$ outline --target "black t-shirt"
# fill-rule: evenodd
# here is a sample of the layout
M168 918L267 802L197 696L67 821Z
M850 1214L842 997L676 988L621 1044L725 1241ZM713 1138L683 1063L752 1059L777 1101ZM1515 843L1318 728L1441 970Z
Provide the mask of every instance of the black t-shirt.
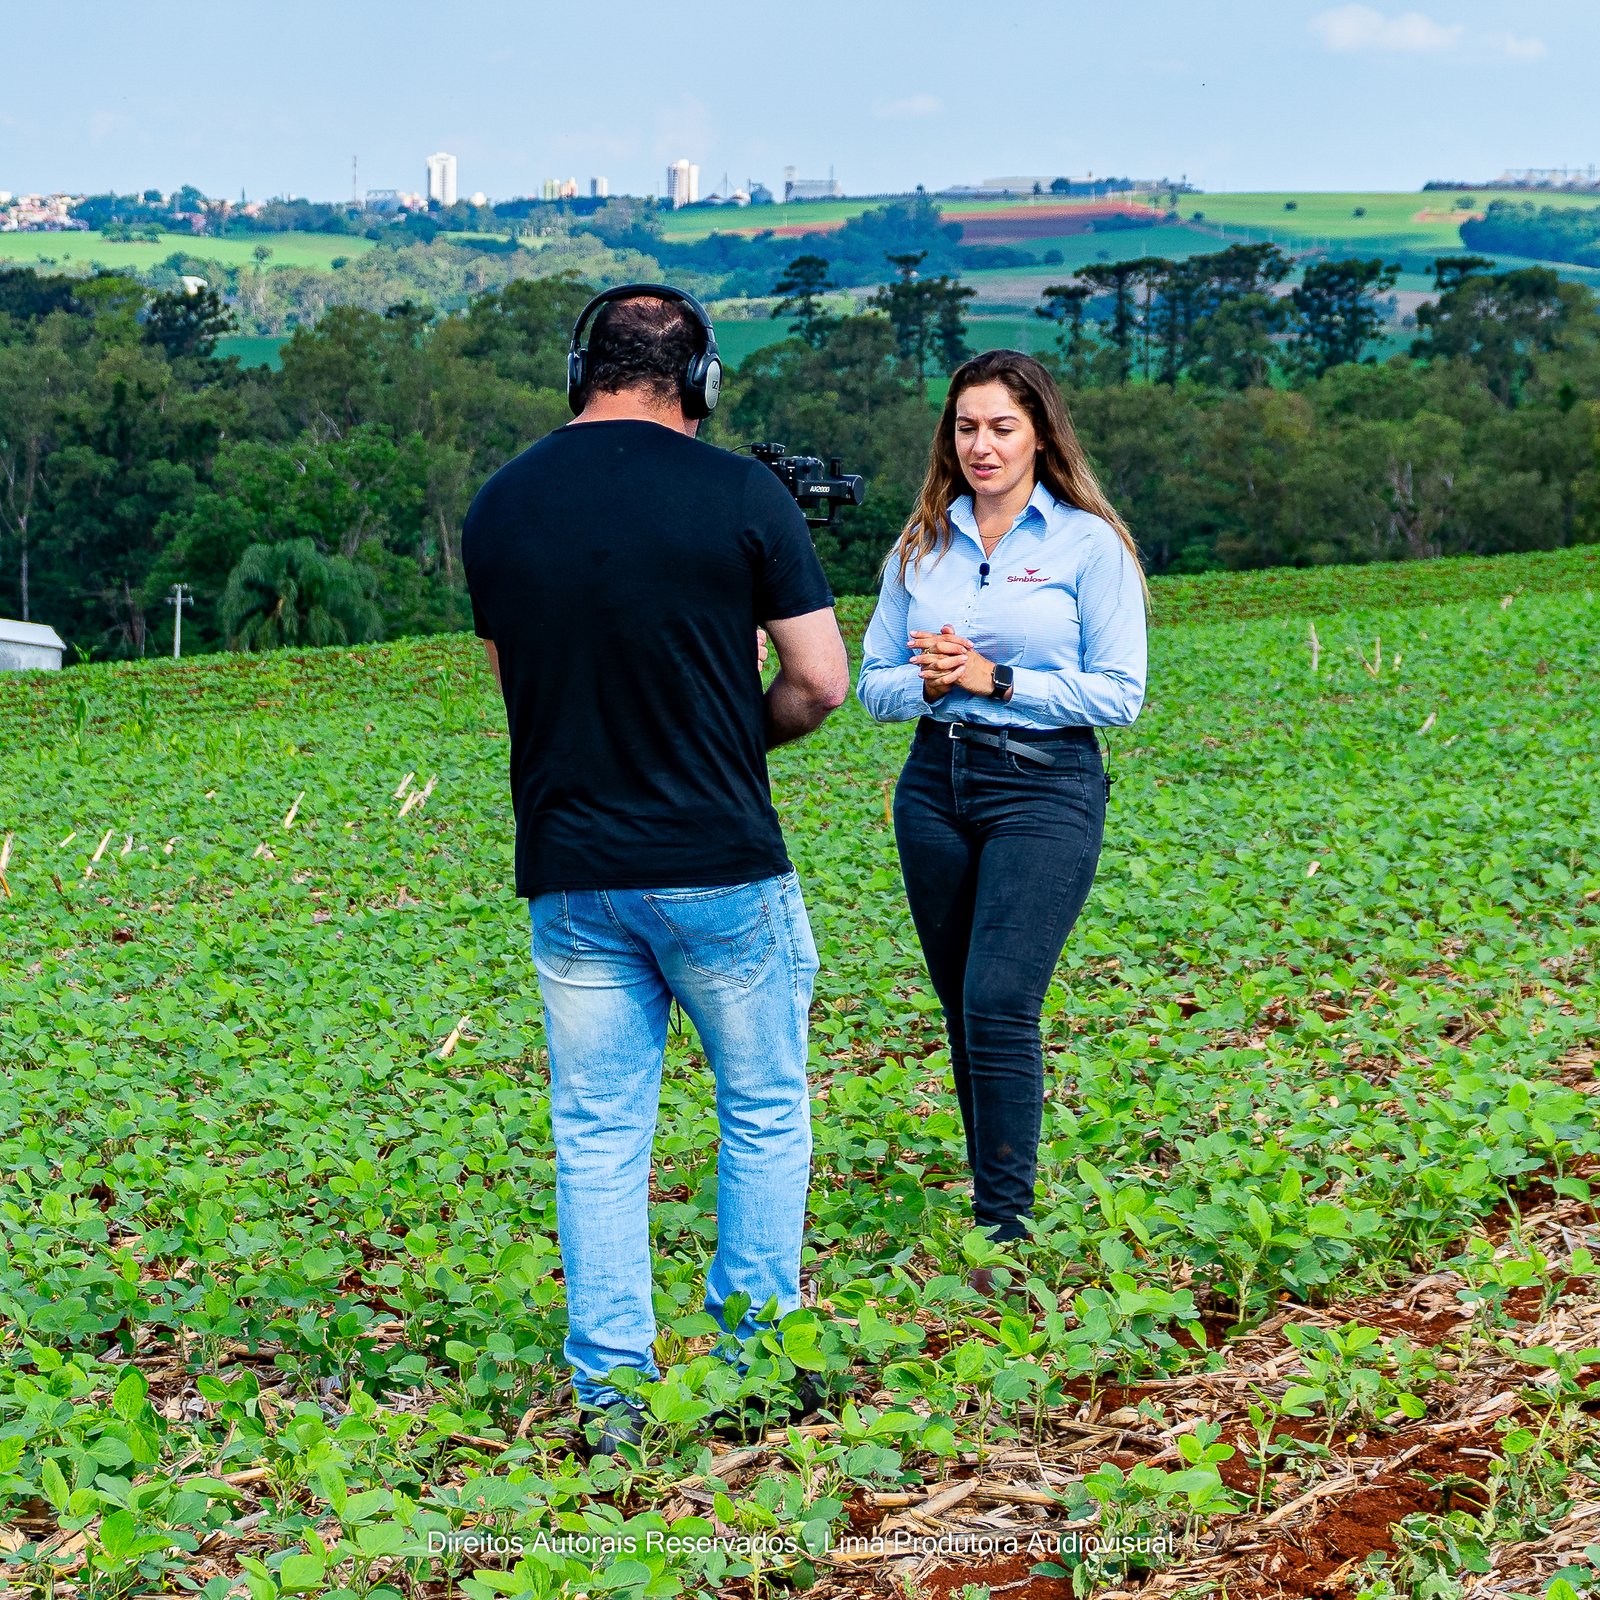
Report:
M516 824L515 890L526 898L557 888L661 888L722 885L776 876L790 867L769 787L755 631L758 624L828 608L833 598L794 498L765 465L646 420L569 424L537 442L495 473L480 489L465 520L462 549L477 633L497 646L510 732L510 773Z

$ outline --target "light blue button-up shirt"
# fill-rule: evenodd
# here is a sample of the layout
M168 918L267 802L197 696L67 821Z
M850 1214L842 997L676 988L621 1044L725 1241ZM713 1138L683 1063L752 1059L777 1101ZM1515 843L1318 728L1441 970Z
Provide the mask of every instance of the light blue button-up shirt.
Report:
M1115 530L1104 519L1057 501L1041 482L986 561L969 495L951 505L952 540L945 552L898 576L898 557L891 556L866 637L856 694L877 721L901 721L926 715L941 720L1041 729L1070 725L1123 726L1133 723L1143 702L1148 666L1143 593L1136 566ZM986 658L1014 668L1014 693L1007 703L957 687L930 704L923 698L923 680L906 641L912 631L937 632L948 623Z

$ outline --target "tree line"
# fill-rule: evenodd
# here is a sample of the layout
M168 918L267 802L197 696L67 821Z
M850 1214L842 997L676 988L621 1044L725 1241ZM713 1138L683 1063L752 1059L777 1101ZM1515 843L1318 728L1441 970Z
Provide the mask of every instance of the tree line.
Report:
M1283 293L1273 291L1294 270L1290 258L1271 244L1239 244L1216 253L1175 260L1153 256L1083 266L1072 281L1047 287L1035 312L1060 328L1057 344L1064 381L1074 389L1140 381L1175 384L1184 376L1209 386L1238 389L1318 375L1335 366L1361 360L1386 320L1379 296L1394 283L1399 267L1376 260L1334 260L1307 265L1300 283ZM966 335L967 304L977 292L947 271L929 271L926 251L885 253L893 275L867 302L885 314L895 330L898 352L916 372L950 372L972 354ZM815 348L828 330L827 292L841 288L828 257L807 252L795 258L771 290L778 299L771 316L788 318L795 335Z
M446 315L422 298L400 298L382 310L334 305L284 344L280 372L215 357L232 316L215 294L157 290L119 273L73 278L0 270L0 613L51 622L83 657L148 655L166 649L171 584L189 584L197 602L183 629L186 649L261 648L461 629L470 622L460 562L460 524L478 484L509 457L568 418L563 389L567 336L593 282L574 270L492 284ZM1381 363L1360 359L1384 265L1311 267L1286 294L1274 256L1255 246L1133 272L1105 263L1048 292L1039 308L1060 332L1051 365L1097 467L1155 572L1405 558L1550 547L1600 538L1600 322L1592 294L1539 268L1501 273L1471 259L1440 262L1438 301L1422 309L1412 349ZM966 285L907 251L862 312L830 314L828 261L795 256L775 282L793 334L744 360L706 432L719 445L776 438L868 476L868 504L817 539L837 592L868 590L916 495L941 397L937 380L967 349Z
M1436 299L1419 307L1410 348L1379 363L1369 352L1395 268L1379 260L1312 262L1285 292L1289 263L1270 245L1246 245L1176 263L1158 258L1094 265L1045 292L1037 312L1058 327L1057 349L1045 356L1112 498L1132 526L1151 571L1174 572L1497 553L1600 540L1600 316L1593 293L1541 267L1500 272L1484 257L1443 258L1435 263ZM968 353L957 325L959 282L902 271L874 297L882 317L830 316L826 258L800 257L773 288L796 336L743 362L730 421L860 463L873 486L867 505L823 550L836 582L849 589L874 588L883 551L911 507L925 457L928 418L915 397L921 373L948 373ZM908 399L896 400L888 369L900 374Z
M441 232L520 232L519 223L546 210L564 216L604 205L603 200L553 202L517 200L491 206L460 200L447 205L431 199L420 209L373 210L357 202L324 202L298 198L269 200L251 213L208 198L192 185L185 185L167 197L156 189L123 194L113 192L84 196L69 207L71 217L114 238L113 229L147 227L188 231L192 228L216 236L302 232L365 237L376 240L400 229L427 241Z
M1482 218L1464 221L1461 230L1463 242L1471 249L1600 267L1600 206L1537 206L1531 202L1494 200Z

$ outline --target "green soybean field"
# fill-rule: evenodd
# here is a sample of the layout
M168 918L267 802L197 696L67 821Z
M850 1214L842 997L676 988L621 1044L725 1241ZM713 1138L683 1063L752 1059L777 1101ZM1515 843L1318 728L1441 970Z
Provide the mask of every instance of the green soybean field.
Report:
M159 265L175 252L214 263L219 268L256 268L255 248L265 246L270 266L310 267L329 271L335 258L357 258L372 249L372 241L358 235L291 233L221 237L164 231L158 239L108 239L98 230L67 232L12 232L0 235L0 259L44 269L148 269Z
M0 1589L21 1596L666 1596L879 1595L921 1600L1107 1595L1575 1596L1595 1592L1600 1544L1600 1094L1600 546L1497 559L1154 581L1149 701L1134 727L1110 734L1114 780L1102 868L1045 1003L1046 1102L1035 1237L1003 1248L969 1229L962 1139L938 1011L906 911L887 808L911 728L874 725L852 700L813 738L773 753L771 778L822 956L811 1029L814 1161L802 1307L750 1345L745 1377L714 1357L702 1297L714 1230L716 1125L709 1073L687 1023L670 1035L652 1193L660 1382L645 1385L645 1450L582 1462L561 1353L565 1328L541 1017L524 904L513 897L505 715L476 640L453 635L342 649L84 666L0 679ZM718 1408L741 1397L771 1420L736 1440L711 1429ZM804 1423L780 1420L797 1369L829 1397ZM994 1298L967 1286L973 1265L996 1268ZM857 640L871 603L849 601L843 619Z

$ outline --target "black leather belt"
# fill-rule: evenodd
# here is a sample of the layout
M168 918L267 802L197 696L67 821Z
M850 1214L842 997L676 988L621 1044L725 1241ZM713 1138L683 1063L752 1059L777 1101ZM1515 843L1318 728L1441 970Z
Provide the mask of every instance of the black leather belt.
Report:
M1046 730L1001 728L997 733L985 726L925 717L919 722L918 735L925 738L944 738L961 742L981 744L1047 767L1055 767L1057 758L1034 746L1039 743L1079 740L1094 737L1088 728Z

